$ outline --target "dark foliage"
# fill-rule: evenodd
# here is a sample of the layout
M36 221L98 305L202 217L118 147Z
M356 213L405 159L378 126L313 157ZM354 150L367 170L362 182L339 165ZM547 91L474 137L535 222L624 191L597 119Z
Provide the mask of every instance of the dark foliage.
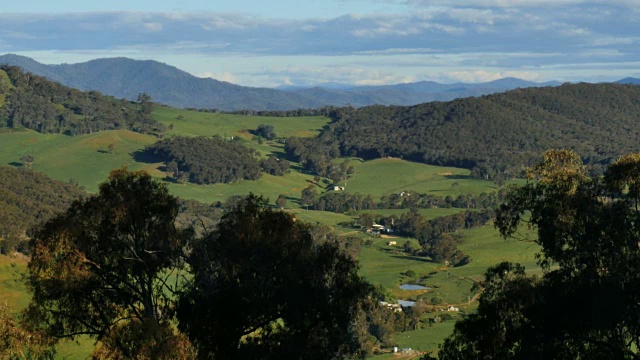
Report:
M170 351L180 352L180 347L167 345L183 342L179 335L174 335L171 326L173 312L170 294L176 291L179 279L179 258L192 232L178 230L175 225L178 208L178 200L169 194L166 186L144 173L131 173L124 170L114 170L107 181L100 185L99 194L74 203L66 212L55 217L39 228L28 244L32 255L28 268L27 284L33 299L26 311L27 319L37 328L44 327L53 337L70 337L85 334L104 341L107 348L98 352L109 358L148 358L149 354L139 353L147 347L155 349L164 347ZM160 358L177 358L171 353L166 353ZM174 274L177 281L167 281Z
M148 109L143 106L139 110L136 105L127 101L105 96L96 91L84 92L54 83L42 77L22 72L21 68L2 65L0 69L0 96L3 100L0 104L0 126L16 128L24 127L43 133L64 133L70 135L81 135L103 130L126 129L142 133L161 134L164 130L164 125L150 118Z
M313 172L322 175L330 160L340 155L371 159L389 156L430 164L454 166L471 169L476 177L499 181L521 175L523 168L536 162L543 151L552 148L570 148L580 154L595 172L601 172L604 166L620 154L637 151L640 129L635 125L640 113L640 87L631 85L581 83L553 87L520 89L501 94L443 102L426 103L410 107L386 106L370 106L358 109L340 108L332 112L333 121L316 139L290 139L287 144L287 154Z
M265 124L260 124L256 130L255 129L255 134L267 140L273 140L276 136L275 130L273 125Z
M217 230L195 247L189 261L193 277L191 286L181 299L178 311L180 327L192 340L198 349L200 359L322 359L339 358L359 352L360 342L353 326L359 309L370 290L370 286L358 275L356 260L341 251L338 244L332 241L321 242L315 241L310 226L295 220L291 214L270 209L262 199L250 196L225 215Z
M260 161L260 168L266 173L277 176L281 176L288 172L290 166L290 162L284 159L281 159L275 156L270 156Z
M36 225L48 220L58 213L67 209L73 201L79 198L85 193L74 185L53 180L39 173L25 169L18 169L7 167L0 167L0 238L5 239L0 241L0 252L7 253L17 250L23 252L27 251L25 244L26 239L32 235L30 230Z
M236 143L227 141L218 137L209 138L205 137L181 137L177 136L160 141L146 148L146 152L161 157L167 164L167 168L173 168L174 178L179 180L181 175L187 176L190 182L201 184L229 183L241 180L258 180L261 174L258 161L254 157L253 151L248 148Z
M528 172L532 181L521 187L513 189L497 214L496 225L504 236L514 235L521 223L526 222L538 231L535 241L542 246L540 264L544 270L542 278L528 276L521 265L504 263L487 270L477 313L472 314L456 325L454 333L447 339L439 354L440 359L639 359L637 350L640 345L640 283L639 218L638 205L640 201L640 154L625 155L608 167L604 177L587 177L580 158L568 150L546 152L542 162Z

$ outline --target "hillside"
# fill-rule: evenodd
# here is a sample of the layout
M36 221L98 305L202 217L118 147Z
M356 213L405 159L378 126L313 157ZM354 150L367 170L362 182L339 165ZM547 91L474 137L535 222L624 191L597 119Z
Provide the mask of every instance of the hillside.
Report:
M0 68L0 127L16 128L27 128L43 133L63 133L69 135L81 135L104 130L117 129L127 129L142 133L158 134L164 130L163 126L151 118L146 110L151 108L106 96L94 91L84 92L58 84L43 77L24 72L20 67L3 65Z
M0 252L5 253L10 252L21 246L21 242L33 226L47 220L69 206L73 200L80 198L85 193L73 184L53 180L44 175L31 170L8 167L0 167Z
M320 173L327 161L338 153L344 156L357 156L368 159L390 156L429 164L455 166L470 169L475 176L487 179L504 179L520 175L523 167L534 163L542 151L553 148L570 148L579 153L596 173L605 165L622 154L640 151L640 130L637 125L640 114L640 87L634 85L581 83L556 87L519 89L505 93L452 101L427 103L411 107L383 106L371 106L358 109L342 108L336 111L333 122L314 140L289 141L287 152L311 170Z
M132 100L140 93L149 93L154 101L173 106L187 108L214 108L227 111L244 110L290 110L302 108L316 108L326 106L342 106L351 105L357 107L376 104L391 105L412 105L432 101L447 101L462 97L477 96L524 87L539 86L556 86L558 82L538 83L509 78L478 84L455 83L451 84L442 84L426 81L413 83L381 86L342 86L338 88L325 87L276 89L245 87L208 78L199 78L174 67L155 61L141 61L124 58L99 59L77 64L45 65L26 57L9 54L0 56L0 64L10 64L69 86L84 90L96 90L116 97Z

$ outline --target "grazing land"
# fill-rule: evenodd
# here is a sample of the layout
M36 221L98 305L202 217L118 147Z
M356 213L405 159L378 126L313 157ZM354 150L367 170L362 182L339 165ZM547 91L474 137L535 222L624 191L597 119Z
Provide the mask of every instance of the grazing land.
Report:
M126 166L132 170L145 170L154 176L167 181L171 193L185 199L194 199L204 203L221 202L234 195L245 195L251 192L268 197L272 202L281 194L287 198L285 209L294 213L298 219L331 227L339 234L359 237L364 241L359 254L361 273L372 283L384 286L396 298L406 300L423 299L426 303L459 304L462 310L474 309L475 304L465 305L475 294L472 290L473 282L480 280L486 268L504 260L520 262L528 268L533 268L538 247L530 242L502 239L491 225L460 232L461 242L457 247L472 258L471 263L462 267L448 268L425 257L409 255L402 250L408 240L414 248L420 248L417 239L394 237L371 237L353 226L361 214L366 213L376 216L402 216L409 209L374 209L338 213L308 210L300 204L301 191L314 182L314 176L303 171L300 164L292 163L291 171L283 176L262 175L258 181L243 180L229 184L199 185L174 183L159 160L140 156L145 147L156 142L156 137L124 130L110 130L79 136L69 136L58 134L42 134L29 130L0 130L0 165L18 167L25 166L20 159L25 155L33 156L32 168L58 180L76 182L90 192L94 192L112 169ZM371 194L376 200L383 196L408 190L439 196L453 196L497 191L499 187L492 182L472 178L466 169L427 165L394 158L385 158L366 161L349 157L349 165L355 168L353 176L347 180L346 193ZM152 114L155 119L167 126L165 137L177 135L184 136L218 135L226 138L237 137L245 145L259 151L261 156L274 155L280 157L284 155L284 145L278 139L270 141L258 139L251 133L261 124L273 125L278 138L293 136L315 136L330 120L322 117L264 117L209 113L157 107ZM25 307L29 299L22 279L26 266L26 259L0 255L0 301L5 301L16 311ZM452 330L454 321L450 320L425 328L396 334L393 339L401 348L408 347L420 351L433 351ZM58 354L61 358L76 359L86 358L93 348L92 340L82 339L79 345L70 342L59 345ZM428 220L461 212L459 208L418 209L419 214ZM406 291L399 288L404 282L429 286L430 290ZM415 278L404 275L410 270L416 273ZM398 245L386 245L391 238Z

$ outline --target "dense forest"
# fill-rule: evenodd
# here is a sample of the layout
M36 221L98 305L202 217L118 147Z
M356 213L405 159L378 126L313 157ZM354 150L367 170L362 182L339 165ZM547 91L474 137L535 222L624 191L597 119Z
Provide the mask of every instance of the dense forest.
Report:
M139 104L106 96L96 91L84 92L54 83L42 77L23 72L19 67L6 66L0 66L0 127L19 128L23 127L43 133L64 133L68 135L81 135L103 130L120 129L126 129L142 133L159 134L163 132L164 126L150 117L151 106L151 99L147 96L139 96Z
M594 172L601 172L604 166L623 153L637 151L640 132L636 124L640 114L640 87L633 85L580 83L553 87L520 89L501 94L443 102L432 102L409 107L391 106L372 106L356 109L349 107L337 109L331 113L334 121L315 139L289 139L286 152L292 159L302 162L308 170L320 174L332 158L340 156L357 156L368 159L390 156L430 164L462 167L472 170L472 174L480 178L502 180L520 175L523 168L536 162L543 151L554 148L569 148L579 153Z
M24 251L24 241L27 237L29 230L35 225L50 218L69 207L72 202L82 196L84 192L73 184L53 180L42 174L26 169L17 169L9 167L2 167L0 173L0 240L0 252L7 253L16 250Z
M175 137L162 140L146 148L146 153L161 157L166 164L167 170L172 173L177 181L188 181L199 184L229 183L241 180L258 180L261 175L259 162L255 158L252 150L238 143L227 141L218 137L209 138L205 137Z

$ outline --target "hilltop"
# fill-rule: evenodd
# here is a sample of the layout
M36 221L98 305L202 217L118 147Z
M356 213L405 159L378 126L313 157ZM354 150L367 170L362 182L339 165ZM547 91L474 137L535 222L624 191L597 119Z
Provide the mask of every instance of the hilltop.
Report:
M432 101L447 101L459 98L488 94L526 87L541 86L556 86L558 82L537 83L513 78L507 78L489 82L476 84L457 83L451 84L443 84L427 81L412 83L378 86L352 86L299 88L293 87L278 89L246 87L208 78L199 78L177 68L160 62L149 60L142 61L125 58L112 58L98 59L76 64L45 65L27 57L9 54L0 56L0 63L22 67L24 70L81 90L96 90L115 97L133 100L140 93L149 93L154 101L172 106L187 108L214 108L227 111L244 110L290 110L302 108L316 108L326 106L344 106L349 105L358 107L376 104L391 105L412 105Z
M453 166L471 169L476 177L498 180L520 176L523 168L536 162L542 151L554 148L569 148L580 154L596 173L621 154L639 151L640 132L636 122L640 115L640 87L633 85L580 83L552 87L519 89L504 93L445 102L432 102L409 107L393 106L371 106L358 109L341 107L333 113L333 121L315 140L290 141L287 145L289 154L296 157L311 171L322 173L324 164L336 154L372 159L390 156L428 164Z

